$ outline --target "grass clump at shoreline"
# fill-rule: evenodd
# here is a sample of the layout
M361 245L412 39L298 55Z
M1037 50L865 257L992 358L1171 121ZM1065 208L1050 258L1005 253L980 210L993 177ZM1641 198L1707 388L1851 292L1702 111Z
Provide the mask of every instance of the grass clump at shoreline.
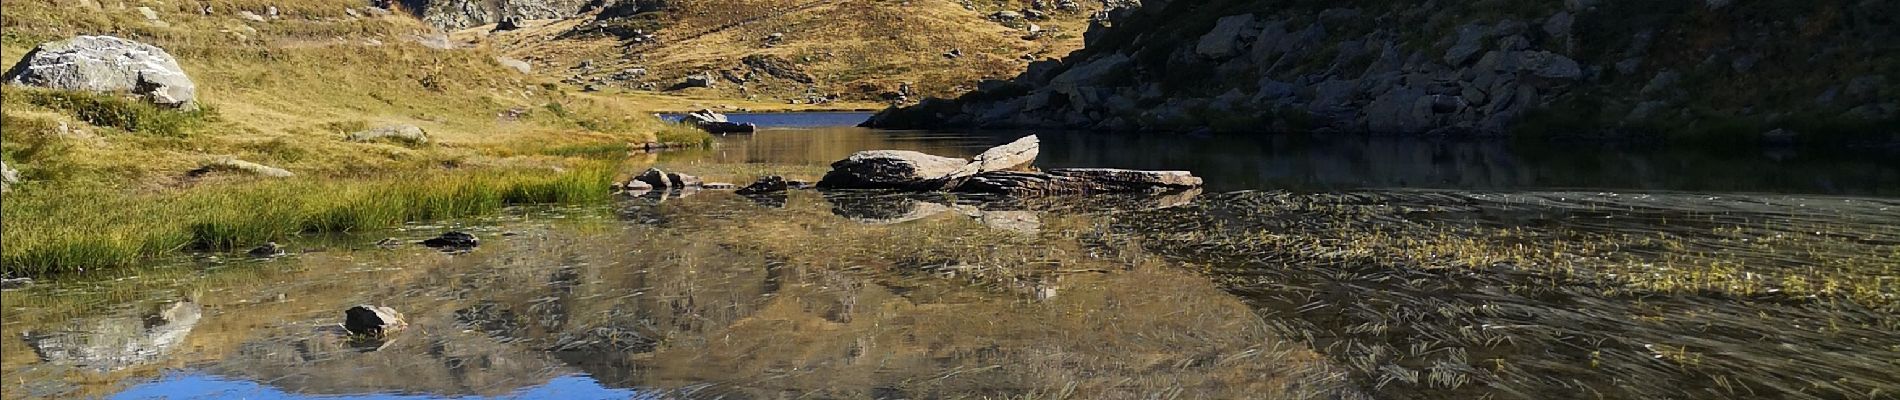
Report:
M0 236L6 245L0 251L0 273L11 275L38 275L133 265L148 258L186 250L225 251L306 233L321 234L388 227L406 222L487 214L509 205L552 203L569 204L595 202L608 198L613 168L597 163L565 171L534 169L463 171L427 174L414 173L358 180L273 182L201 188L180 192L127 195L105 189L40 187L8 194L0 209L6 225Z

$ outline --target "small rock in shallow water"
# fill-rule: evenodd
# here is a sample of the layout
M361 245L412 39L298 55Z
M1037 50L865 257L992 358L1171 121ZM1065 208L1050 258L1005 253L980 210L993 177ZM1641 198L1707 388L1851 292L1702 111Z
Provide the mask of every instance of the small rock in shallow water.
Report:
M647 184L651 188L664 189L673 185L665 172L656 168L650 168L642 174L635 178L636 181Z
M708 182L701 185L702 189L713 190L730 190L739 188L735 184L723 182Z
M404 328L407 324L402 315L390 307L366 305L359 305L346 310L345 315L344 328L351 333L358 335L381 336Z
M425 246L439 248L466 248L477 247L479 243L478 239L474 236L467 233L456 231L451 231L444 233L438 237L426 240L422 242Z
M789 189L789 185L786 180L779 176L767 176L761 178L744 188L740 189L737 193L742 195L763 194L781 192L785 191Z
M265 244L250 250L247 254L255 258L272 258L287 254L279 245L273 242L266 242Z
M622 184L622 189L631 192L643 192L653 190L654 186L638 179L631 179Z
M13 290L22 289L33 284L35 282L30 278L20 277L18 278L8 278L0 279L0 290Z
M671 187L678 188L701 187L703 184L702 179L696 176L678 173L669 173L665 175Z

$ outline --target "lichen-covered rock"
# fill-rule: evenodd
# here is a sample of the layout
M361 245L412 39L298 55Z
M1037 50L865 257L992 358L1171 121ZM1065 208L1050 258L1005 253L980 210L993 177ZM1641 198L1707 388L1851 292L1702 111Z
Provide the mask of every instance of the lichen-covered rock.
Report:
M422 128L412 125L403 124L380 127L349 134L346 139L353 142L391 141L415 145L427 144L429 140L428 136Z
M293 177L294 173L277 167L273 167L229 157L220 157L212 160L200 167L187 172L187 176L197 177L220 171L245 173L243 174L275 178L284 178Z
M847 158L831 164L832 169L818 184L820 188L843 189L888 189L913 188L944 177L968 164L966 159L943 157L913 151L893 150L858 151Z
M18 183L19 179L18 171L15 170L8 166L4 162L0 162L0 191L7 191L14 184Z
M196 86L174 57L161 48L130 40L109 36L80 36L69 39L41 44L29 53L6 73L5 80L10 84L79 91L135 94L157 105L183 109L196 109Z
M948 174L943 178L953 180L967 177L986 172L1010 170L1026 168L1035 162L1039 155L1040 143L1038 136L1031 135L1006 144L989 149L975 157L967 164Z
M447 30L454 30L501 22L508 19L520 20L559 19L577 16L591 3L602 2L598 0L404 0L405 4L422 20L435 27ZM611 0L604 3L616 3Z

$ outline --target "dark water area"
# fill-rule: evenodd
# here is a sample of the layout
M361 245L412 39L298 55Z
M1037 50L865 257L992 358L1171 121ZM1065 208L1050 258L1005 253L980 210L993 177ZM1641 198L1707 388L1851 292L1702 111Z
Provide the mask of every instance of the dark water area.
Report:
M727 114L730 121L736 123L751 123L768 128L846 127L854 126L865 121L871 114L862 112L791 112L787 113L777 113ZM661 114L662 119L677 122L683 118L685 114Z
M1215 136L1081 132L1035 132L1043 142L1038 168L1100 167L1191 171L1207 180L1210 191L1257 190L1321 191L1378 188L1417 188L1477 190L1553 190L1558 189L1900 196L1900 159L1880 154L1789 149L1716 150L1691 148L1635 147L1627 144L1517 143L1504 140L1466 140L1354 136L1320 137L1287 135ZM738 163L824 165L863 149L911 150L964 158L1033 132L954 132L884 131L844 126L812 126L818 121L852 124L869 115L860 113L826 113L818 115L788 114L732 114L734 120L760 124L764 129L757 134L720 137L721 149L669 155L672 159Z
M1693 151L1387 138L1213 137L1045 132L1039 167L1106 167L1189 170L1209 180L1208 189L1152 195L975 199L938 195L804 190L755 197L710 190L643 193L589 206L512 208L502 215L287 241L292 256L265 260L212 252L161 260L141 268L51 279L0 294L6 316L0 328L0 398L695 399L833 398L866 399L1147 399L1151 398L1426 399L1889 399L1900 387L1900 173L1891 161L1846 154ZM869 130L835 126L862 113L734 115L767 127L756 134L720 136L717 149L637 155L667 170L812 173L857 150L898 149L966 157L1024 134ZM409 326L385 338L349 337L338 328L343 310L358 304L386 305L404 313ZM445 253L415 245L379 246L386 239L412 244L454 228L482 238L473 251Z

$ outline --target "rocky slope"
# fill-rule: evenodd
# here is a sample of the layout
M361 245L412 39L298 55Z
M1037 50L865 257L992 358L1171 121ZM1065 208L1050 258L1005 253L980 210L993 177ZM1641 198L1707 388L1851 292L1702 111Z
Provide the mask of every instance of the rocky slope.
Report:
M1363 2L1352 6L1316 1L1154 0L1110 11L1113 18L1090 27L1086 48L1058 61L1037 62L1013 80L986 82L976 91L952 100L930 99L916 106L887 110L866 124L875 127L1050 128L1112 130L1366 132L1385 134L1663 134L1702 138L1869 142L1892 141L1900 109L1900 51L1899 3L1873 0L1656 2L1631 0L1577 0L1528 3L1499 1Z
M1079 48L1091 14L1104 7L1099 0L1041 0L1001 3L966 0L958 1L896 2L881 0L676 0L608 2L596 9L583 5L574 17L522 16L518 29L496 25L472 26L455 34L458 39L482 43L524 63L534 73L563 81L571 86L614 94L658 94L713 99L742 99L799 104L859 101L908 103L926 96L948 96L968 92L981 80L1006 78L1022 72L1032 60L1058 57ZM458 19L448 1L428 3L420 17L432 21ZM437 24L453 28L468 24ZM495 18L468 19L494 22Z
M444 29L459 29L497 23L507 20L538 19L555 19L576 17L586 10L599 8L604 3L614 2L610 0L396 0L374 0L375 5L387 8L397 5L433 26Z

